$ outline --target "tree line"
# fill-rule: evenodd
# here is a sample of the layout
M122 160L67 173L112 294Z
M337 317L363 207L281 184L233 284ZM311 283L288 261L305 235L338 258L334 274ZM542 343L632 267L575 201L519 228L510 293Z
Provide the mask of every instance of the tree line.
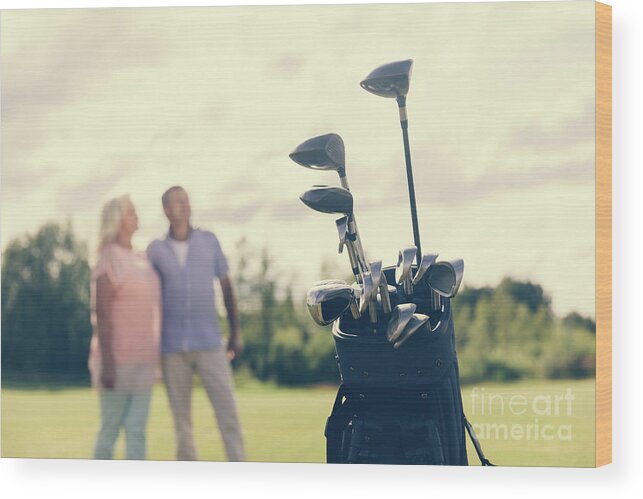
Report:
M71 224L46 223L37 233L12 240L3 252L2 271L2 375L4 382L43 383L88 383L87 358L91 334L89 285L90 271L86 244L75 237ZM460 371L463 382L516 380L522 378L576 378L593 376L595 371L595 322L574 312L560 319L553 314L550 300L540 285L505 278L496 287L464 288L454 300L454 315ZM236 244L233 276L239 305L239 321L245 347L244 352L234 364L234 369L248 372L257 379L287 385L339 382L333 343L329 329L315 325L305 311L304 298L294 295L292 281L283 282L288 269L280 269L267 250L256 249L244 238Z

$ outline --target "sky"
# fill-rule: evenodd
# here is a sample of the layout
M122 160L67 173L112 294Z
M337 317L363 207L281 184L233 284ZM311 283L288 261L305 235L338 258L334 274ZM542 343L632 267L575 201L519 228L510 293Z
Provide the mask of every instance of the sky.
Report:
M341 134L346 146L347 173L355 201L355 212L367 257L395 265L399 249L413 244L401 136L395 101L366 93L358 84L372 69L384 63L411 58L414 63L408 100L409 130L423 251L465 259L464 286L496 285L505 275L542 284L557 315L575 311L594 317L594 193L595 168L594 111L594 3L586 0L566 2L341 5L270 7L75 9L4 11L1 18L1 233L3 249L11 239L36 231L45 221L71 221L77 235L95 249L100 211L106 200L129 193L139 213L140 227L133 242L141 249L168 230L159 199L166 187L182 184L191 196L194 225L214 231L234 268L236 244L244 236L255 248L268 248L284 281L293 281L301 294L319 278L323 262L341 277L351 274L347 256L338 254L334 216L309 211L297 197L314 184L339 185L335 173L307 170L290 161L287 154L307 138L330 132Z

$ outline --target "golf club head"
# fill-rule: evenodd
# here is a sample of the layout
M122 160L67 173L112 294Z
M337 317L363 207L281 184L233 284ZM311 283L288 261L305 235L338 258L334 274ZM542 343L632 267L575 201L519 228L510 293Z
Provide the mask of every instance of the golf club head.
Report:
M334 133L330 133L309 139L297 146L289 156L294 162L305 167L317 170L343 170L345 167L345 150L344 143L341 137Z
M395 271L395 279L398 284L402 284L406 280L409 275L411 271L413 260L415 259L417 250L415 246L411 246L399 251L398 260Z
M369 271L362 274L362 284L360 288L359 303L359 310L360 314L363 314L367 308L373 296L374 291L372 277Z
M428 254L423 254L416 273L412 280L412 284L415 285L420 282L423 277L430 266L437 260L438 254L426 253Z
M379 287L382 279L383 274L382 269L382 261L378 260L370 263L369 266L374 288L376 291Z
M437 262L429 267L426 278L429 285L436 293L443 297L452 298L457 294L463 277L464 267L464 263L462 259L456 259L454 260Z
M335 214L339 213L347 215L351 214L353 210L353 197L350 191L340 187L320 186L314 186L300 195L300 200L308 207L318 212Z
M415 333L425 324L429 321L429 316L422 314L413 314L413 315L402 332L399 336L397 340L394 344L394 348L398 348L406 341Z
M402 96L406 96L408 92L413 61L410 59L389 63L378 67L371 72L360 84L362 88L378 96L390 98L396 98Z
M388 324L386 334L388 341L392 343L396 341L399 337L408 323L414 315L416 309L416 305L412 303L398 304L394 309Z
M346 244L348 232L348 217L344 216L336 220L336 226L338 233L339 240L338 253L342 254L343 249Z
M323 326L330 324L350 308L351 304L354 300L354 293L352 287L344 283L317 285L308 291L306 302L308 310L311 316L316 323Z
M318 287L334 284L338 284L347 285L346 281L339 279L327 279L316 282L311 289Z

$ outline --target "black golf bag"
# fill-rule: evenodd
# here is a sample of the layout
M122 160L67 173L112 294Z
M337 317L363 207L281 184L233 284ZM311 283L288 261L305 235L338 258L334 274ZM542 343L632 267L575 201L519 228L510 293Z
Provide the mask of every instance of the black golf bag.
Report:
M474 434L463 413L450 299L443 298L439 312L435 311L428 286L419 284L412 297L399 300L395 296L403 296L401 288L392 298L393 305L405 301L416 303L418 312L432 315L431 320L398 349L385 338L386 323L377 324L375 333L367 317L355 321L350 314L345 314L333 324L333 336L336 348L336 357L342 380L325 432L327 440L327 463L338 463L468 465L464 430L469 432L483 465L491 465L484 457ZM393 282L394 268L384 270L388 282Z

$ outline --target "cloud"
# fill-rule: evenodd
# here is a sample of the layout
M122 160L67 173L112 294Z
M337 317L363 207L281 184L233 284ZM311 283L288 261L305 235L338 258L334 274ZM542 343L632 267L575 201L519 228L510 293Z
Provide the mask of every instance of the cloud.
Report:
M516 130L510 135L507 145L508 151L529 151L538 153L555 151L559 152L568 150L580 144L589 144L593 146L595 129L595 105L593 100L586 104L582 110L565 117L563 122L555 126L538 123L531 123Z
M109 157L104 161L88 167L88 177L71 185L60 187L57 193L57 208L63 213L69 213L73 214L85 210L95 208L97 204L103 201L106 196L119 182L130 174L130 169L126 165L136 163L136 157L128 156ZM124 165L120 168L110 168L114 164Z
M268 69L271 74L285 78L290 78L298 76L305 65L305 61L303 57L289 53L281 54L270 62Z
M79 9L60 12L50 11L27 11L3 12L3 52L2 119L5 125L41 117L60 107L81 99L97 88L102 88L113 73L128 67L142 68L157 65L163 60L165 52L163 32L141 28L138 17L125 9ZM28 28L38 36L23 37L21 30Z

